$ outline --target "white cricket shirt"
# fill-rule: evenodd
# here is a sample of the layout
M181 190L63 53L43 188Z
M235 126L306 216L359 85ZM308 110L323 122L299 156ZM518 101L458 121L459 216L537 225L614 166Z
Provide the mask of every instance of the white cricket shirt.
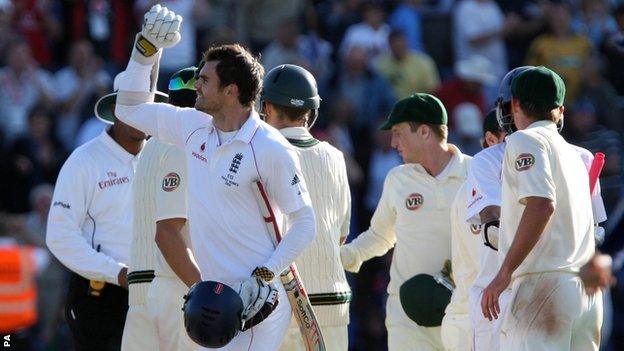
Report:
M524 274L554 271L569 272L577 272L593 255L595 248L592 210L587 169L576 149L565 141L558 132L555 123L550 121L537 121L525 129L514 133L507 137L507 144L503 161L501 223L499 245L500 260L504 259L512 242L525 207L524 199L528 197L540 197L552 200L555 206L555 211L537 243L522 263L513 274L514 278Z
M480 269L479 261L480 259L479 254L480 246L483 246L481 237L482 233L482 226L479 224L473 224L466 222L466 205L468 192L467 191L468 183L464 182L459 190L452 204L450 213L451 229L451 256L453 276L456 288L453 291L451 300L445 311L448 314L468 314L469 310L469 290L473 285ZM470 165L474 167L474 160Z
M211 116L191 108L178 108L168 104L144 103L136 106L116 105L116 114L118 118L166 143L170 143L184 149L187 164L188 180L188 216L192 246L203 280L216 280L232 286L248 278L257 266L265 266L275 272L281 272L288 266L314 237L314 231L297 233L294 238L285 237L278 247L274 248L251 187L253 181L260 179L264 182L278 220L282 221L282 214L290 214L307 207L311 210L310 200L297 157L292 147L278 131L261 120L254 110L234 138L221 144ZM120 82L120 90L127 89L126 82Z
M50 250L67 268L88 279L101 280L117 285L119 270L128 264L132 234L132 182L140 154L136 156L129 153L118 144L104 131L99 136L74 150L61 169L57 180L47 225L46 242Z
M371 227L348 244L350 248L355 248L363 261L375 256L381 256L394 246L393 258L390 270L389 294L398 294L401 285L416 274L424 273L432 275L438 273L443 267L444 261L451 258L451 227L449 217L451 203L461 185L465 180L471 157L463 154L455 146L448 144L454 155L447 166L446 175L442 177L433 177L419 164L406 164L393 168L388 174L385 181L381 199L371 221Z
M348 309L351 293L340 259L340 238L348 236L351 210L351 199L344 156L340 151L326 142L320 142L312 136L306 128L302 127L280 129L280 131L294 147L300 161L303 175L306 182L316 217L317 236L297 259L296 264L321 326L347 325L349 321Z
M156 222L163 219L174 218L186 218L187 205L186 194L186 185L188 181L186 174L186 165L183 151L172 145L168 145L151 138L146 144L142 152L141 160L138 164L133 185L134 201L134 209L133 232L129 270L129 305L145 303L150 279L145 278L155 275L163 275L169 277L176 277L160 252L155 241ZM186 235L186 241L188 245L188 232L185 225L183 231Z

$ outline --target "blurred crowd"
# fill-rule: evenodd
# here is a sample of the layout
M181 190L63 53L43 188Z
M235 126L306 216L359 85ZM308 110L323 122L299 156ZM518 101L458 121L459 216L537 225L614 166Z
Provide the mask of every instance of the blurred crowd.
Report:
M161 0L86 0L82 1L42 0L0 0L0 209L0 236L12 236L21 242L45 248L45 226L56 176L66 157L77 147L99 134L106 126L94 117L93 108L96 99L112 91L113 77L125 67L143 13L157 2L183 16L182 40L174 49L165 51L161 60L159 86L176 70L198 63L201 54L209 45L240 42L259 54L266 71L282 63L293 63L309 69L316 76L322 101L319 119L312 133L320 139L329 141L345 154L353 201L351 237L365 230L380 197L386 173L402 161L390 145L390 134L376 130L396 100L418 92L432 93L442 100L449 114L449 141L468 154L479 152L482 118L494 106L500 79L509 69L524 65L544 65L561 74L567 85L565 126L563 132L568 141L607 156L601 179L602 193L609 218L606 224L607 238L601 249L613 256L618 283L611 291L612 309L608 308L604 350L624 350L624 256L622 179L624 116L624 1L620 0L454 0L398 0L376 1L354 0ZM350 342L351 350L384 350L386 346L384 319L385 292L391 253L365 263L361 274L349 277L355 297L351 306ZM30 331L40 350L71 350L62 311L68 273L57 260L51 259L38 275L39 323Z

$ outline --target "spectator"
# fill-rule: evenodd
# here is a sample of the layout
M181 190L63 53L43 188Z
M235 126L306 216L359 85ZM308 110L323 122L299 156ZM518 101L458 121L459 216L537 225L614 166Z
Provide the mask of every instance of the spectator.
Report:
M516 1L512 0L498 1L507 18L505 20L507 29L505 38L508 55L508 66L511 68L523 65L528 48L535 37L543 32L547 29L547 20L545 14L549 12L550 1L534 0Z
M384 12L382 6L373 2L369 2L364 5L362 11L363 17L363 21L350 26L347 30L340 46L340 55L344 58L353 47L360 47L366 50L368 60L371 60L382 54L389 52L388 37L390 33L390 27L384 21Z
M60 112L57 118L56 135L67 150L73 150L75 146L75 135L84 118L81 114L85 108L85 104L91 100L93 94L103 96L110 90L111 78L102 68L102 60L94 54L92 43L82 40L73 44L69 54L69 65L56 73L56 90L59 98Z
M39 312L38 331L42 349L47 350L51 348L53 339L60 326L61 320L61 313L64 300L63 292L65 291L68 272L57 259L53 257L45 246L45 236L47 219L53 193L53 186L47 183L43 183L34 187L30 193L29 199L32 210L26 217L24 229L39 239L41 248L45 250L50 258L49 264L37 277L37 308Z
M280 31L277 34L276 39L274 40L265 48L261 57L262 63L266 72L279 65L288 63L298 65L308 69L309 63L305 56L300 54L299 49L297 44L300 33L299 23L294 19L286 19L279 24Z
M478 55L474 55L466 59L456 62L454 69L454 76L443 82L441 86L434 95L438 97L443 103L449 113L449 118L448 123L450 132L454 132L457 127L455 113L457 107L463 103L471 103L478 107L482 116L486 114L488 110L493 105L486 102L483 90L484 84L492 84L497 79L492 73L492 65L489 60L484 57Z
M545 66L555 71L564 79L566 86L566 104L570 104L576 99L581 85L582 73L582 68L592 54L592 48L591 43L588 38L583 35L579 35L571 33L571 6L564 2L551 5L548 15L549 26L550 32L539 36L532 43L526 57L526 65Z
M9 189L11 201L8 208L12 212L23 213L30 210L30 205L28 200L31 189L36 185L42 183L54 183L61 166L66 156L66 152L58 142L52 137L52 121L49 111L40 105L36 105L30 111L28 117L28 128L26 133L16 139L10 150L9 157L11 175L7 181L11 184Z
M395 30L402 31L405 35L410 49L416 51L424 52L422 37L422 24L420 12L420 6L423 1L421 0L405 0L400 2L391 14L389 18L389 23L392 29Z
M364 0L327 0L319 3L315 5L319 20L321 29L321 35L330 42L333 48L339 48L347 28L361 21L359 8Z
M464 60L473 55L479 55L487 58L493 63L490 71L497 79L485 86L488 90L487 97L489 102L493 103L498 90L498 78L502 78L507 71L507 56L503 39L506 32L506 25L504 16L498 5L493 0L461 0L455 9L453 18L454 24L454 47L457 60Z
M466 155L473 155L482 150L482 148L480 139L482 135L482 127L484 116L479 108L474 104L469 102L459 103L454 110L450 112L450 118L454 118L455 129L449 133L449 141L460 148Z
M12 2L7 0L2 0L0 3L0 57L5 57L5 51L7 47L13 39L14 34L12 19L13 21L14 6Z
M279 24L286 19L291 18L301 18L305 8L306 0L292 0L288 1L278 0L241 0L236 3L237 8L236 29L238 36L238 41L246 45L255 53L262 52L265 46L269 44L277 35L280 29Z
M334 67L332 60L333 47L329 42L322 38L320 34L319 21L316 11L307 11L306 21L308 29L306 34L299 36L297 43L298 51L302 56L308 60L309 69L316 78L320 95L325 96L328 92L329 86L329 81L333 73Z
M622 4L614 10L614 17L618 26L618 31L607 37L603 47L604 52L608 61L607 77L616 89L619 95L624 95L624 4Z
M49 1L13 1L15 8L13 15L13 20L15 28L17 34L23 37L33 52L33 56L39 63L45 67L51 67L54 59L54 52L53 48L55 43L62 36L61 24L57 17L58 13L57 2Z
M594 104L589 99L580 99L572 105L570 116L565 118L564 136L573 144L578 145L587 149L593 153L600 152L606 153L605 164L602 171L600 180L601 184L601 191L607 212L610 213L620 197L621 192L621 168L623 147L621 136L616 132L598 124L598 118Z
M32 58L30 49L25 42L16 41L8 45L6 53L7 66L0 68L0 96L2 96L2 104L0 104L0 127L3 131L6 138L6 142L10 143L16 136L25 132L27 123L27 113L38 101L42 100L46 106L52 104L55 98L51 77L47 71L40 69L36 61Z
M573 30L573 32L582 34L588 37L592 43L594 47L598 48L602 45L603 39L618 30L617 24L616 22L609 12L609 6L605 0L581 0L580 9L581 10L579 14L573 18L571 23Z
M392 31L389 37L390 53L381 55L376 65L377 71L388 81L392 87L396 97L400 99L416 93L431 93L439 87L440 81L436 65L434 61L427 54L415 51L410 49L407 36L402 31Z

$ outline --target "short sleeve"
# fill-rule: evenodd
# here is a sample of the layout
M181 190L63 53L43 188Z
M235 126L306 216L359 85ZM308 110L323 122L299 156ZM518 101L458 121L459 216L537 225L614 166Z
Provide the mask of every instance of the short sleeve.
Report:
M479 214L483 209L489 206L501 206L501 189L502 187L500 169L500 165L493 164L493 161L488 161L484 156L476 155L472 160L470 168L468 173L466 191L468 192L467 197L467 204L466 221L473 223L480 223ZM497 161L502 163L502 160Z
M160 166L156 175L157 179L156 183L156 210L155 217L157 221L174 218L187 218L187 188L188 180L184 155L182 151L174 147L169 147L161 159Z
M556 201L556 194L553 176L552 175L551 164L548 155L548 146L536 138L523 133L519 132L513 134L508 140L505 155L505 166L516 180L517 188L517 201L524 204L524 199L528 197L541 197Z
M308 192L297 155L292 149L286 147L271 151L271 160L267 163L271 167L264 173L269 175L268 179L263 179L266 183L268 192L277 204L283 214L287 214L292 213L306 206L311 206L310 196Z

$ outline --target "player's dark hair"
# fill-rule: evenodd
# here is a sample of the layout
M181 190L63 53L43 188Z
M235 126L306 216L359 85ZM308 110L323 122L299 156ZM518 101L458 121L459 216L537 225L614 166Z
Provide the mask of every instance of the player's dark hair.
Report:
M277 113L280 118L285 118L290 121L294 121L303 120L309 117L311 109L304 109L287 106L280 105L271 103L271 104ZM269 101L264 103L270 103Z
M203 53L202 63L213 61L218 61L215 69L220 81L220 88L223 88L231 84L235 84L238 88L239 94L238 99L242 106L252 106L256 99L260 91L264 73L264 69L256 57L245 48L238 44L228 44L230 45L212 46Z
M441 124L421 123L411 121L407 123L410 125L410 129L412 133L415 133L421 125L425 125L429 127L432 131L439 141L446 141L448 137L448 127L445 125Z
M548 120L556 122L561 118L556 108L548 107L541 106L518 99L520 107L526 116L536 121L543 120Z

